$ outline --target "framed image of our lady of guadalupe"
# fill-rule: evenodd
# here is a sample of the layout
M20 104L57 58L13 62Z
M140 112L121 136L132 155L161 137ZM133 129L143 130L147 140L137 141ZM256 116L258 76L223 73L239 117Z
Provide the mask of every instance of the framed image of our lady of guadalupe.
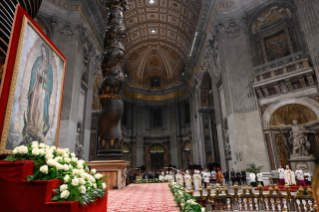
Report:
M60 120L64 82L66 63L66 59L37 25L18 4L16 11L13 31L11 32L10 45L7 56L5 68L0 89L0 134L1 138L0 149L0 154L10 154L13 148L20 145L25 145L37 141L52 146L57 146L58 141Z

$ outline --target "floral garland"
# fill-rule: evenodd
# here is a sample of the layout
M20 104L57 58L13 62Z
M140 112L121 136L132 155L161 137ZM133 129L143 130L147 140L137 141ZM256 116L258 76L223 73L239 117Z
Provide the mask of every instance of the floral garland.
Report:
M64 202L65 201L78 201L83 205L87 205L87 203L93 202L98 198L96 197L103 198L106 194L106 184L103 182L104 176L93 169L90 171L88 166L84 160L79 160L74 153L70 153L69 149L57 148L54 146L51 147L42 143L34 142L25 146L20 146L13 149L13 155L8 156L5 160L11 161L20 160L32 160L35 164L33 176L27 176L27 180L31 181L38 180L46 180L61 179L62 183L59 189L53 190L56 194L52 199L52 201Z
M137 179L139 180L135 180L132 182L138 184L147 183L165 183L169 182L169 180L165 180L153 179Z
M182 212L205 212L206 210L202 206L198 204L194 198L184 190L184 188L175 182L171 182L169 185L170 188L175 197L174 201L175 201L180 205L181 209Z

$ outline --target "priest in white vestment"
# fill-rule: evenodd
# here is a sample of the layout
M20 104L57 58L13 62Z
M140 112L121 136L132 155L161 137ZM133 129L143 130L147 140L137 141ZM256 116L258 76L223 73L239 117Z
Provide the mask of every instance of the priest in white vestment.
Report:
M176 175L176 181L179 185L183 186L184 181L183 180L183 176L179 170L178 173Z
M191 175L190 175L188 170L186 170L186 174L184 176L185 183L186 189L190 190L192 186L192 179Z
M195 174L193 176L194 188L195 190L199 190L199 189L201 186L201 176L199 171L197 170L195 170Z
M170 176L168 171L166 171L166 176L165 174L164 180L170 181L168 180L170 180Z
M259 171L258 170L257 177L258 183L259 183L263 186L264 186L263 179L263 174Z
M289 185L296 185L295 176L294 172L290 170L289 165L286 166L285 175L285 183L287 183Z
M213 184L216 180L217 178L217 171L216 173L215 169L211 172L211 177L213 182L214 180Z
M305 186L306 185L304 179L304 174L302 170L298 167L297 166L297 170L295 172L298 182L299 185L301 186Z
M206 169L204 173L203 172L204 183L205 189L207 186L208 184L209 186L211 176L210 172Z
M251 172L249 175L251 182L252 187L256 187L256 177L255 173Z
M312 178L311 174L307 171L309 170L305 170L304 174L304 178L307 185L311 185L311 176Z
M284 185L285 183L285 171L282 167L281 164L278 169L279 179L279 183L280 185Z
M165 173L163 172L162 171L160 176L159 174L159 180L161 181L165 179Z
M175 179L173 171L170 171L170 175L169 180L171 182L175 182Z

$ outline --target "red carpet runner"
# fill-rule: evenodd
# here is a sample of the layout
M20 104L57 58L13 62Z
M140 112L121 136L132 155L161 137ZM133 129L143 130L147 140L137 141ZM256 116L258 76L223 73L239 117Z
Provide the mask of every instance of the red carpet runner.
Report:
M178 212L179 208L176 202L174 202L174 197L168 186L168 183L157 183L152 184L132 184L125 188L121 190L109 190L108 199L108 208L107 212L146 212L150 211L165 212Z

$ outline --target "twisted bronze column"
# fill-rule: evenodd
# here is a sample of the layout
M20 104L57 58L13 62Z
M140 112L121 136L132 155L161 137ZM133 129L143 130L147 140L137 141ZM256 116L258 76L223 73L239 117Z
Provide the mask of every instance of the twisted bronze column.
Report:
M100 137L98 148L98 156L104 156L110 159L117 159L117 157L122 156L122 142L121 119L124 111L124 107L120 92L122 88L124 79L122 68L125 57L125 51L123 41L123 39L126 35L125 27L123 23L123 12L129 9L129 4L127 0L107 0L104 2L108 11L108 27L106 30L104 40L104 51L102 59L101 68L104 79L99 92L99 98L103 108L98 121L98 130Z

